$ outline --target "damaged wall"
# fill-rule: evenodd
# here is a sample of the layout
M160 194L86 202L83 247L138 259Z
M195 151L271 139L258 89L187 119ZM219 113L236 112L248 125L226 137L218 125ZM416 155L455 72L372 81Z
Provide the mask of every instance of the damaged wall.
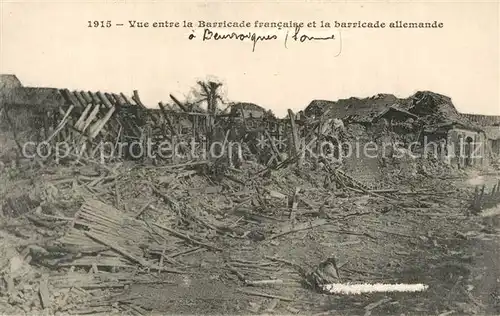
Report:
M351 149L350 153L344 152L343 166L345 171L363 184L369 187L375 187L382 177L380 156L381 152L373 149L376 143L378 148L380 143L372 135L373 130L368 129L362 125L358 124L349 124L346 131L348 142Z
M482 166L488 164L488 158L486 152L487 141L484 133L481 133L474 131L463 129L455 128L448 131L447 136L447 144L456 151L454 157L452 157L450 162L452 165L463 166Z

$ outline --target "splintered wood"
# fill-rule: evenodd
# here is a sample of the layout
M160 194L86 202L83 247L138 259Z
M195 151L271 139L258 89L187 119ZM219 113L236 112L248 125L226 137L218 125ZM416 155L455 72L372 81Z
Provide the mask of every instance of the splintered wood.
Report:
M500 180L498 180L498 183L493 186L489 193L488 193L484 184L480 189L477 185L475 188L475 191L473 199L469 208L473 211L478 212L482 210L494 207L500 203Z
M112 273L102 272L98 274L93 274L74 272L69 272L69 273L54 275L50 276L50 285L57 289L72 288L90 289L107 288L121 288L128 284L135 283L139 284L144 283L152 283L153 281L146 277L133 276L129 273Z
M88 199L82 206L75 216L74 224L68 233L59 241L68 248L80 253L87 254L105 251L104 256L93 262L98 265L127 266L129 262L138 263L146 267L149 263L143 259L144 253L142 246L151 244L155 242L151 236L149 228L146 223L124 214L113 207L96 200ZM82 258L75 261L74 265L83 265L92 261L87 258Z

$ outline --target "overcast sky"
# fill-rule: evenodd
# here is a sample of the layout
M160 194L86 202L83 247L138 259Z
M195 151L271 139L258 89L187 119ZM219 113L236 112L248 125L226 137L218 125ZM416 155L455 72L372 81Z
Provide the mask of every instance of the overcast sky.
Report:
M429 90L450 96L460 111L484 114L500 114L499 13L498 1L479 3L374 3L368 4L322 3L206 3L162 3L115 0L100 4L96 2L58 3L18 3L1 1L0 73L15 73L24 85L130 93L137 88L147 106L155 106L160 101L169 102L170 92L182 100L198 80L212 76L224 82L226 99L257 103L282 116L288 108L298 111L315 99L335 100L342 98L371 96L380 93L391 93L404 98L419 90ZM437 20L444 23L443 29L342 29L302 29L303 34L318 36L335 35L335 40L299 44L289 40L286 49L284 43L285 30L273 31L278 36L277 40L257 44L253 53L251 43L234 41L201 41L202 29L195 28L197 20L266 21L355 21L362 20L390 22L400 20L411 22ZM166 21L194 21L194 28L127 28L128 20ZM112 20L113 28L87 28L88 20ZM236 32L255 31L259 34L271 34L271 30L240 30ZM197 39L187 40L194 29ZM116 27L115 23L123 23L124 27Z

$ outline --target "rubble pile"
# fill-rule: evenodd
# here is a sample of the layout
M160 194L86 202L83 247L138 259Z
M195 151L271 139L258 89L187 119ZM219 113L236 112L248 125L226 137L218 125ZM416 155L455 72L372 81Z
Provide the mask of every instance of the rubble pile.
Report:
M404 144L418 136L421 125L412 123L414 114L392 109L405 117L402 124L412 133L402 135L391 130L392 124L382 121L349 123L324 113L318 117L301 117L289 109L287 118L275 119L266 114L255 120L260 108L252 106L250 115L245 115L243 106L234 111L220 111L216 105L218 84L200 83L208 104L206 111L171 97L180 111L161 103L159 110L148 110L142 105L136 91L131 101L122 94L87 93L61 92L73 104L61 112L61 121L47 135L46 142L70 138L93 149L97 140L117 141L130 137L137 139L195 139L204 141L197 151L217 142L241 141L242 155L228 156L224 145L217 156L201 157L186 147L181 148L182 158L152 159L123 156L101 161L98 153L88 150L86 155L57 160L53 156L30 160L17 158L7 161L1 171L0 198L0 308L4 313L97 314L124 313L141 316L150 312L189 313L214 308L216 313L342 313L354 310L365 312L383 304L390 313L447 312L451 310L462 312L481 311L481 304L460 305L474 294L469 290L460 292L444 301L440 299L458 282L440 270L443 258L467 263L465 248L493 233L471 217L470 209L479 210L498 198L498 185L489 195L464 188L449 179L465 176L439 160L413 158L407 150L395 147L388 157L375 157L365 171L381 174L373 180L358 177L341 145L318 154L322 140L336 145L359 139L383 143L400 141ZM418 296L398 297L399 302L391 305L386 297L375 304L368 295L347 298L324 293L329 284L400 283L424 283L428 291ZM374 99L381 107L401 100L381 94ZM467 245L448 241L458 239ZM370 112L370 121L378 117Z
M217 183L203 166L211 162L197 162L159 167L141 166L124 162L113 165L58 168L55 174L46 175L50 169L41 170L29 180L18 177L37 195L30 198L25 194L16 198L25 202L5 203L16 207L2 207L3 263L2 310L14 313L46 311L71 314L124 312L144 314L149 308L144 297L135 299L127 296L134 285L161 286L214 277L220 282L239 291L245 297L265 296L270 299L289 303L309 291L320 291L321 285L335 280L355 282L388 278L374 272L378 270L405 271L408 242L422 243L420 236L425 232L408 230L406 220L427 216L431 218L466 218L456 212L457 208L465 209L468 205L443 203L441 194L461 196L463 191L436 192L432 189L404 189L369 190L344 173L332 169L333 176L325 181L325 170L304 170L296 165L274 170L254 162L244 163L240 169L228 168ZM388 246L401 255L392 258L370 258L362 246L367 243L372 244L371 249L385 254ZM374 246L387 237L404 239L390 245ZM10 187L4 187L6 197L16 188L13 182ZM307 310L312 307L295 303L292 308ZM282 295L283 287L288 289L290 297Z

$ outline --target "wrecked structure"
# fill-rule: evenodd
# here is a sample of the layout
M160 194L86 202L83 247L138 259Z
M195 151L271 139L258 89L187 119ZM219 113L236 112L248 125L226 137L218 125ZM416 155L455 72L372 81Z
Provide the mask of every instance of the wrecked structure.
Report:
M20 166L2 174L0 210L4 244L0 243L0 310L14 314L48 311L73 314L120 313L143 315L150 311L203 313L209 308L236 314L241 302L250 303L253 312L306 313L320 312L317 306L331 310L331 297L319 296L310 303L311 291L324 292L324 285L339 282L363 282L375 280L405 282L399 275L408 270L415 279L415 258L441 258L443 251L437 244L437 235L456 239L458 232L465 230L462 201L468 193L417 170L416 186L407 184L412 178L379 180L389 168L402 170L404 166L395 153L390 157L348 157L343 146L322 148L322 142L339 145L360 140L362 144L409 143L429 135L452 143L461 132L473 138L482 132L465 124L445 125L430 112L412 111L413 105L386 95L360 101L364 109L338 112L334 103L316 116L297 114L290 110L286 118L276 118L253 106L246 110L261 112L261 116L223 109L227 106L217 103L217 83L199 83L207 108L172 97L153 110L143 105L136 91L131 94L26 88L9 76L10 83L2 87L2 134L13 141L13 153L26 141L53 143L66 141L78 148L86 143L84 154L58 161L46 156L25 168L20 157L11 157ZM167 156L150 161L140 155L110 157L103 163L99 160L98 143L105 142L114 145L142 142L151 138L156 143L175 139L183 144L179 149L185 157ZM187 146L192 139L200 142L195 149L201 151L212 143L234 141L243 143L243 161L225 161L224 157L202 157ZM435 306L456 282L426 261L422 265L426 280L437 280L432 288L437 302L427 302L431 311L442 311L449 306ZM476 193L474 210L499 198L497 185L491 192ZM351 298L362 314L368 312L371 306L364 295ZM462 245L455 241L451 250L461 254ZM465 299L459 294L449 299L462 303ZM381 104L374 112L369 109L371 103ZM434 100L423 94L418 100ZM397 313L408 312L404 305ZM420 301L414 311L422 311Z
M386 95L382 94L369 98L362 99L354 98L340 100L336 102L328 101L314 101L305 109L305 113L315 117L329 110L328 115L342 119L346 125L361 125L372 137L367 136L368 140L374 137L381 137L381 133L390 134L393 141L398 141L404 146L414 141L419 149L425 151L428 144L439 147L434 151L439 153L440 159L444 162L457 166L486 166L492 153L493 142L488 143L488 138L485 129L458 112L449 98L432 92L421 91L406 99L400 99L392 95Z
M485 131L488 142L488 149L490 149L493 155L495 155L497 158L500 157L500 115L489 115L467 114L462 114L462 117L466 120L472 122L478 126L479 126Z
M324 155L325 141L332 147L325 153L340 161L342 167L364 183L377 183L384 173L383 168L392 163L399 152L406 151L406 155L418 153L422 159L437 159L453 167L485 166L500 148L500 138L490 126L481 126L469 115L459 114L448 97L426 91L418 92L405 100L386 93L363 99L352 98L335 101L314 100L303 110L296 114L290 109L286 118L277 118L272 113L253 103L238 102L225 105L218 94L219 82L198 82L202 99L189 103L184 103L171 94L169 102L158 102L158 109L143 105L137 90L128 96L121 92L73 91L65 89L24 87L14 75L1 75L2 114L2 127L16 134L9 139L15 140L19 152L22 143L29 141L39 143L64 142L72 144L76 153L85 153L87 159L99 160L103 154L95 147L103 142L111 144L107 150L116 153L118 147L126 152L126 157L107 157L107 159L146 158L157 163L179 161L179 155L174 155L171 147L166 149L157 144L167 141L178 144L177 148L187 162L206 153L215 142L240 144L238 156L252 157L261 163L277 166L290 159L299 165L309 161L318 166L318 155ZM146 147L146 141L152 141L155 157L141 157L138 148L128 148L133 141ZM353 149L348 147L365 148L373 142L379 147L376 155L348 155ZM231 167L239 160L233 157L228 162ZM197 143L195 148L189 148L192 141Z
M64 142L72 145L72 154L83 152L87 159L99 160L99 151L96 147L102 143L113 144L113 151L123 144L138 142L146 147L145 141L151 141L154 146L163 141L169 141L175 146L174 142L179 145L180 152L188 160L198 155L199 151L206 151L211 144L217 141L252 142L254 148L258 139L265 138L269 146L281 151L285 146L285 135L295 122L291 123L289 119L278 119L270 112L252 103L231 103L224 111L217 104L220 98L216 92L220 84L199 82L204 99L191 103L183 103L171 94L171 103L159 102L159 108L149 108L142 103L137 90L130 97L120 92L115 93L96 91L71 91L67 89L24 87L14 75L2 75L0 85L2 108L2 126L4 132L14 134L7 138L16 141L17 145L10 144L11 149L17 146L17 150L4 150L3 154L23 151L22 146L28 142L50 144ZM160 156L168 161L178 158L171 152ZM120 159L139 155L136 149L126 150L129 157L116 157ZM191 141L203 143L191 151L187 147ZM202 101L208 104L204 109L198 104Z
M87 91L70 91L66 89L24 87L20 83L14 87L4 84L0 91L2 106L2 125L5 131L11 131L19 147L29 141L43 142L47 143L63 141L67 143L91 145L98 140L114 140L122 138L140 138L141 134L146 123L146 112L136 93L131 99L122 93L115 94ZM8 80L12 76L2 76L0 84ZM89 153L93 146L88 146Z
M425 128L424 131L424 135L427 141L442 141L446 145L445 158L447 163L459 166L477 166L486 165L488 157L486 154L486 134L482 129L459 122L450 121L433 125ZM455 150L452 153L448 152L450 150Z

